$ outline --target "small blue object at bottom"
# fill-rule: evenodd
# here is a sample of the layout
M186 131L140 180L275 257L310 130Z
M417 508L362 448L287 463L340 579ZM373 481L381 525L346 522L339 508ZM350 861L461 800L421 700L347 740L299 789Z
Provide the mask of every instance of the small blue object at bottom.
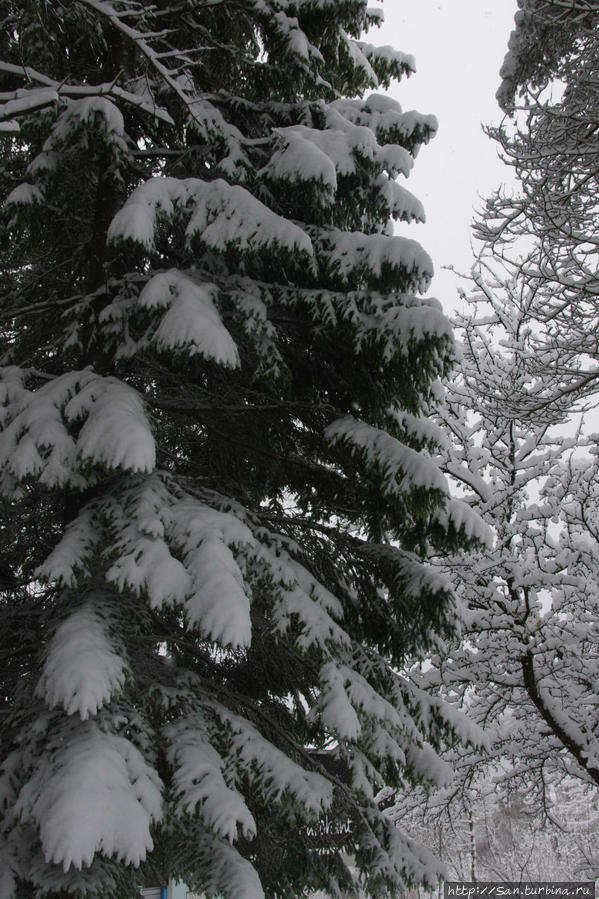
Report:
M161 889L161 899L167 899L167 894L168 888L164 886Z

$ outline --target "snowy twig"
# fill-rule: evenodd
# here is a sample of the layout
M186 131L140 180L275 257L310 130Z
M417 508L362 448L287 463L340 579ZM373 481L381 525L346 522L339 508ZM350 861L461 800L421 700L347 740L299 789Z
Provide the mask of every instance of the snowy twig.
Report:
M145 102L139 95L123 89L113 82L108 82L92 85L74 85L57 81L27 66L19 66L0 60L0 70L12 74L21 76L31 82L36 82L45 86L55 92L54 97L49 93L43 97L40 94L40 102L25 106L23 111L40 106L48 106L55 102L60 95L74 99L95 96L110 96L137 107L168 124L174 124L173 119L167 111L160 107ZM0 117L10 114L0 106ZM35 96L37 89L25 93ZM24 92L14 92L16 96Z

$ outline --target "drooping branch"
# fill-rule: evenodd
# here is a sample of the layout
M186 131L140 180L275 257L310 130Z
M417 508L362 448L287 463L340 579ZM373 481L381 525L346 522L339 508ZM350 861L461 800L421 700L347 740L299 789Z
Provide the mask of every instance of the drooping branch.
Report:
M534 666L534 655L531 650L522 655L521 662L525 686L529 696L544 721L563 746L598 786L599 784L599 768L590 761L590 752L567 730L571 726L583 736L579 729L573 725L560 720L560 716L551 708L540 690Z

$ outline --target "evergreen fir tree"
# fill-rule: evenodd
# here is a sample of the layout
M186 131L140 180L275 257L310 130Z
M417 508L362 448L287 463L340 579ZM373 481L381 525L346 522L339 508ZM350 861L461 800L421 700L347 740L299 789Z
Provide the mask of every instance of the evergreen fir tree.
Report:
M361 886L380 895L433 875L434 861L381 814L373 797L380 788L431 775L430 748L457 725L440 701L426 697L396 673L406 655L425 652L453 626L453 601L448 583L422 561L432 541L438 551L468 544L477 528L454 503L434 459L436 440L425 419L428 402L452 359L451 331L436 302L417 298L432 276L431 260L416 242L392 234L391 220L420 221L423 207L395 178L409 175L417 149L435 133L435 118L403 112L396 101L367 91L413 71L412 57L358 40L379 17L361 0L157 0L152 5L131 0L3 0L0 51L2 151L2 334L0 465L3 532L1 570L0 880L2 896L126 896L139 885L179 877L206 893L232 897L293 896L321 887L348 898ZM351 821L351 833L315 850L308 831L325 816ZM353 853L359 878L345 861Z

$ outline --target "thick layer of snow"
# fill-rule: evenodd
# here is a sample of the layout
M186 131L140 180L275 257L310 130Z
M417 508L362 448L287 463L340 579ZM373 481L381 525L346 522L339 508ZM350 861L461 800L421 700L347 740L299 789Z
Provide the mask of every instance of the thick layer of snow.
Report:
M325 429L325 437L332 444L343 443L363 454L368 464L377 467L381 473L383 491L392 494L399 494L414 488L424 488L428 490L439 490L447 496L449 492L447 481L434 461L421 452L417 452L385 432L357 419L348 416L335 421Z
M436 510L433 516L445 529L451 525L457 530L462 531L468 538L476 540L484 546L492 547L494 540L492 529L486 524L479 514L475 511L464 501L457 499L448 499L444 508Z
M401 411L390 410L392 416L397 422L399 426L418 441L438 447L443 447L447 445L448 441L448 437L446 431L438 424L429 417L421 416L415 416L409 413Z
M301 565L290 558L284 551L279 550L276 554L272 553L268 560L270 569L283 583L278 591L278 598L273 610L273 620L276 630L283 632L295 630L298 622L302 628L296 639L296 643L300 649L305 650L311 646L318 646L326 650L328 644L349 645L351 641L346 632L335 622L330 613L341 616L342 608L336 597L331 594Z
M50 642L41 676L36 692L43 697L50 708L62 705L68 715L77 714L84 720L93 715L123 686L126 670L124 658L116 652L109 635L106 623L99 612L87 603L72 614L59 626Z
M393 705L380 695L362 675L347 665L339 665L333 662L328 662L321 668L320 675L321 692L316 707L326 727L331 729L333 733L342 738L356 740L363 731L372 729L381 740L381 725L385 730L402 732L404 723L403 716ZM373 719L377 722L373 729Z
M274 153L262 173L270 179L297 182L319 181L333 196L337 187L337 178L354 174L362 169L365 160L388 171L391 177L380 177L377 182L380 191L393 213L408 219L424 220L424 211L419 201L392 180L397 174L408 175L412 167L412 159L403 147L391 144L380 146L372 130L368 127L352 123L334 107L326 110L327 128L322 130L305 126L296 126L278 129L277 133L281 146Z
M290 794L303 808L316 815L320 815L330 807L333 799L333 789L330 780L317 772L306 770L289 756L263 737L257 729L245 719L221 709L222 720L233 735L232 748L237 765L250 776L259 780L266 799L271 802L277 802L284 793Z
M68 139L73 128L73 120L78 119L84 122L89 123L98 120L102 122L105 129L112 134L113 139L117 137L123 138L125 133L123 115L117 106L108 98L95 96L69 101L66 111L59 117L52 130L52 136L44 149L49 149L56 139Z
M147 763L139 751L127 739L101 731L90 723L66 743L61 753L49 753L40 759L37 770L20 791L15 810L22 818L36 823L39 829L43 851L47 861L62 866L65 873L72 866L77 869L90 866L97 852L137 867L154 845L150 833L151 823L162 818L161 783L156 773Z
M416 72L416 64L414 56L395 49L391 46L387 45L383 46L377 46L369 43L359 41L355 43L369 60L382 60L391 63L396 63L406 68L412 72Z
M224 366L234 368L239 366L239 355L236 344L221 320L215 304L218 289L212 283L199 283L183 273L173 269L152 277L140 294L139 303L142 308L167 308L153 336L153 340L159 349L171 349L184 348L189 355L199 354Z
M432 338L442 338L453 342L453 330L438 301L433 298L426 298L417 305L399 304L388 309L383 314L383 328L391 330L396 340L405 348L412 342L420 342Z
M107 580L115 584L121 590L128 588L138 593L144 590L147 594L151 607L156 608L183 603L193 587L190 574L181 562L173 557L165 541L158 537L145 536L136 531L135 525L131 525L130 534L126 529L121 543L119 556L106 573Z
M197 502L184 501L173 507L173 540L182 553L183 561L191 579L191 592L187 598L185 607L190 623L198 625L206 636L225 645L236 647L250 646L251 637L250 603L244 587L243 575L229 546L254 546L254 538L248 528L232 514L223 513Z
M438 121L434 115L424 115L414 111L403 112L402 108L398 101L387 95L374 93L369 96L365 100L345 99L334 101L330 106L348 120L358 125L363 125L372 129L380 142L384 143L394 139L400 141L410 138L416 129L427 131L432 135L438 130ZM413 161L409 156L411 168Z
M24 387L26 373L14 368L0 370L0 398L4 398L4 428L0 435L0 467L11 474L18 482L27 477L35 477L48 486L58 486L68 483L82 487L86 481L80 471L82 464L90 461L111 468L121 468L132 471L151 471L155 465L155 445L151 427L145 413L143 401L135 390L116 378L99 376L90 369L70 372L47 381L32 392Z
M188 242L196 238L206 247L221 253L233 248L238 253L282 249L308 257L312 255L312 247L309 236L292 222L274 213L243 187L229 184L221 179L206 183L196 178L184 179L155 177L137 187L114 218L108 230L108 241L130 240L148 249L152 249L159 216L173 219L177 215L186 222L186 234Z
M453 781L453 769L452 765L440 758L430 745L426 744L416 747L408 747L406 754L406 760L417 777L421 777L435 788L442 788L447 786Z
M283 10L271 14L273 21L276 25L280 34L287 43L291 51L307 62L311 62L312 58L324 63L324 59L318 48L310 42L306 35L299 26L299 22L296 17L287 15Z
M408 278L411 289L423 292L427 289L433 274L433 265L430 257L416 241L407 238L377 234L366 235L360 232L347 232L336 229L321 232L314 240L319 264L348 286L352 286L351 279L358 277L370 281L383 278L386 272L394 272Z
M103 378L96 376L89 379L65 406L65 415L68 421L85 419L76 441L77 454L83 459L101 463L110 468L121 468L133 471L149 472L155 467L156 457L155 443L149 422L145 414L143 402L137 391L116 378Z
M324 113L328 131L345 135L345 142L337 147L342 163L344 159L347 167L347 154L353 148L356 153L379 162L393 177L399 174L408 177L414 165L413 160L408 151L396 143L389 143L384 139L379 140L376 131L372 126L371 120L372 114L365 107L363 101L348 101L335 101L324 108ZM397 115L402 117L401 108L397 103ZM351 172L355 169L355 162L349 162Z
M323 724L328 731L342 739L355 741L359 738L361 731L361 725L355 709L346 691L343 674L333 661L322 667L320 674L320 692L318 702L318 713Z
M54 104L58 101L58 96L57 92L54 88L42 87L34 87L36 88L15 91L13 95L14 98L0 104L0 119L4 120L8 119L12 116L21 114L37 108Z
M342 32L345 42L347 52L353 64L357 68L361 68L365 73L372 87L379 87L379 81L374 69L369 61L368 54L362 51L362 47L367 46L357 41L352 39L344 32Z
M206 833L202 837L201 846L197 849L205 864L203 882L206 893L211 896L223 895L245 899L265 899L264 894L257 871L251 863L238 852L236 848Z
M5 201L6 206L14 205L16 206L20 205L24 206L28 205L32 205L38 202L43 202L44 197L42 192L37 186L27 183L21 183L11 191Z
M204 534L200 544L184 559L194 582L193 594L186 600L186 609L190 623L199 625L203 633L222 644L237 648L251 645L250 603L244 589L242 575L233 554L218 532Z
M223 774L225 763L211 743L201 720L187 720L165 728L165 735L169 744L168 755L174 771L173 786L178 799L178 808L181 813L193 814L197 811L213 833L231 843L237 839L238 833L249 839L256 835L256 823L240 792L228 785Z
M424 208L420 200L409 191L395 181L385 177L381 177L377 183L381 197L385 200L389 210L389 214L395 219L411 222L412 221L425 222L426 218Z
M304 126L295 126L277 130L281 146L271 156L268 163L261 172L267 179L287 181L318 181L332 193L337 190L337 173L345 174L353 169L355 164L346 148L338 145L345 143L343 132L322 131Z
M51 582L55 582L63 586L75 586L78 576L89 574L86 561L92 556L101 538L101 534L95 526L94 516L90 508L85 508L67 527L58 543L35 572L36 577L44 578Z

